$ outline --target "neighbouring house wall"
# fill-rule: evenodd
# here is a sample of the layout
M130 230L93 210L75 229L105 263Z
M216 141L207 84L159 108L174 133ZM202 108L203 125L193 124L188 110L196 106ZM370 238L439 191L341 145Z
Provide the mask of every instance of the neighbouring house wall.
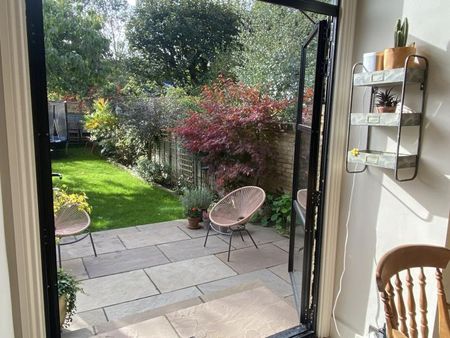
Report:
M448 21L450 17L450 1L391 0L358 0L353 62L362 60L362 53L382 50L393 45L393 28L397 18L408 16L410 27L409 41L415 41L419 53L429 57L430 64L427 104L424 123L423 144L418 177L414 181L402 183L396 182L391 171L370 167L367 172L355 175L343 174L336 269L335 274L335 296L338 290L338 285L344 262L344 246L346 231L346 221L350 210L348 227L349 233L346 257L346 271L343 279L342 290L335 313L341 335L346 338L368 336L369 326L382 327L384 323L384 312L376 289L375 274L377 262L385 252L398 245L414 243L441 245L447 244L450 197L449 179L450 169L450 35ZM394 135L387 131L377 131L374 137L374 145L382 149L393 147ZM431 301L429 316L433 327L435 310ZM331 337L338 337L333 323ZM353 197L350 201L353 182ZM434 280L429 280L430 284L434 286ZM362 102L356 101L358 108Z

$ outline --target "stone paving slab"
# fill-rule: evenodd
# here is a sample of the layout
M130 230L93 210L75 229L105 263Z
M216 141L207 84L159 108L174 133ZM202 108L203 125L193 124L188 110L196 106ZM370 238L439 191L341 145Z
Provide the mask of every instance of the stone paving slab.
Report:
M252 272L234 276L219 280L199 285L198 284L198 288L205 294L207 294L223 290L243 284L255 282L260 282L276 294L283 297L291 295L293 291L292 290L291 285L267 269L255 271Z
M290 283L290 276L288 270L288 263L283 264L279 265L269 268L270 272L271 271L281 278L285 280L286 282Z
M137 231L144 231L151 230L159 228L168 227L174 227L178 226L183 225L185 224L185 220L183 220L179 219L181 220L176 220L163 222L140 225L139 225L135 227L139 230Z
M61 250L62 260L66 260L71 259L92 256L94 256L94 252L92 246L89 236L77 242L72 244L62 245ZM117 236L109 236L97 235L93 234L93 239L97 254L101 254L124 250L125 248L124 246Z
M95 337L112 338L127 338L134 337L157 338L177 338L179 337L165 316L161 316L154 318L148 320L124 327L117 330L111 331L107 333L95 336Z
M208 237L208 239L206 247L203 246L205 238L199 238L176 242L158 245L158 247L172 262L184 260L224 252L228 250L228 245L222 240L216 236L211 236L213 237Z
M200 224L202 227L198 229L191 229L187 228L187 220L184 220L182 225L177 226L181 229L179 230L181 230L186 233L191 237L193 238L206 237L207 231L206 225L204 223L200 223ZM217 233L213 231L210 231L209 236L216 235Z
M77 306L79 312L87 311L116 304L154 295L159 293L154 285L143 270L134 271L96 278L82 281L80 286L85 292L77 294Z
M196 258L149 268L145 270L155 284L161 292L167 292L192 286L231 276L236 274L233 270L214 256L206 256L204 257Z
M107 319L103 310L104 309L97 309L89 311L82 312L78 312L73 316L73 320L70 326L70 330L74 330L83 328L96 325L107 323Z
M136 226L133 226L129 227L116 229L106 230L94 232L92 233L94 240L99 239L113 238L119 236L117 235L132 234L139 234L139 230Z
M62 266L63 270L67 272L73 276L77 280L81 280L88 279L89 277L86 271L85 267L81 258L77 258L75 259L62 261Z
M83 258L84 264L90 277L92 278L114 274L122 272L130 271L168 263L170 261L154 246L149 246L147 247L138 248L100 255L98 257L92 256Z
M257 248L251 247L233 251L231 252L230 261L227 263L227 253L216 254L216 256L231 267L240 274L274 266L277 265L282 264L288 261L288 254L280 248L271 244L266 244Z
M203 294L195 287L188 287L190 288L183 289L148 297L104 308L107 316L110 321L120 319L130 315L154 309L171 304L194 298Z
M254 289L242 292L218 299L189 308L180 310L166 315L172 325L181 337L267 337L271 335L290 328L298 324L298 316L295 310L282 299L275 295L268 289L264 287Z
M285 240L286 238L280 235L272 228L255 225L251 224L247 224L246 227L257 244L260 245L282 240ZM243 235L244 240L243 242L239 234L240 233L234 233L232 241L232 248L240 249L254 246L254 245L247 233L244 230ZM226 235L220 235L218 236L228 243L230 237Z
M140 231L138 235L133 234L129 234L119 235L119 237L127 248L130 249L146 246L149 246L188 239L191 238L176 226L166 226L164 227L159 227L149 228L145 230Z

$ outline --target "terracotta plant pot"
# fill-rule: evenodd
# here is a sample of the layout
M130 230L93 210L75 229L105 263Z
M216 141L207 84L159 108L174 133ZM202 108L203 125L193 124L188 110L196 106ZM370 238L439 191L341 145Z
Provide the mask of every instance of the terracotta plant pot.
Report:
M416 47L398 47L396 48L389 48L384 50L384 70L399 68L403 68L406 60L409 55L416 53ZM415 62L411 62L409 66L412 67L415 65L417 66Z
M63 294L62 296L59 296L59 310L60 324L61 328L64 323L66 315L66 306L67 306L66 302L66 298Z
M188 223L187 227L190 229L198 229L200 228L199 223L201 221L201 217L195 218L188 217Z
M392 113L396 111L396 107L394 106L376 106L376 112L379 113Z

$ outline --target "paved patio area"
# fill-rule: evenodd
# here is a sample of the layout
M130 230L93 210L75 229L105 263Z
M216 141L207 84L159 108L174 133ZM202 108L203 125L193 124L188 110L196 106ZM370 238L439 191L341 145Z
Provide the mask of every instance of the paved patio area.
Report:
M231 259L227 263L228 237L211 232L205 249L203 245L206 229L192 230L186 229L186 220L173 221L92 233L99 257L94 256L90 241L86 239L74 244L62 246L62 265L65 270L72 273L81 281L85 293L79 293L77 301L78 313L70 330L101 324L138 313L250 282L259 281L276 294L293 304L292 290L287 269L289 240L278 234L274 229L253 225L247 226L260 249L255 248L248 236L244 235L244 242L238 234L233 237Z

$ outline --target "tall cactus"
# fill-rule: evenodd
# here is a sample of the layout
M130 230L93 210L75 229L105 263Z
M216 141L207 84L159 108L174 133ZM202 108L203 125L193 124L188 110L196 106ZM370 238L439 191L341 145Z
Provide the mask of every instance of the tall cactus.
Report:
M408 23L408 19L406 17L402 23L401 19L398 19L395 29L394 35L395 47L405 47L407 42L409 25Z

